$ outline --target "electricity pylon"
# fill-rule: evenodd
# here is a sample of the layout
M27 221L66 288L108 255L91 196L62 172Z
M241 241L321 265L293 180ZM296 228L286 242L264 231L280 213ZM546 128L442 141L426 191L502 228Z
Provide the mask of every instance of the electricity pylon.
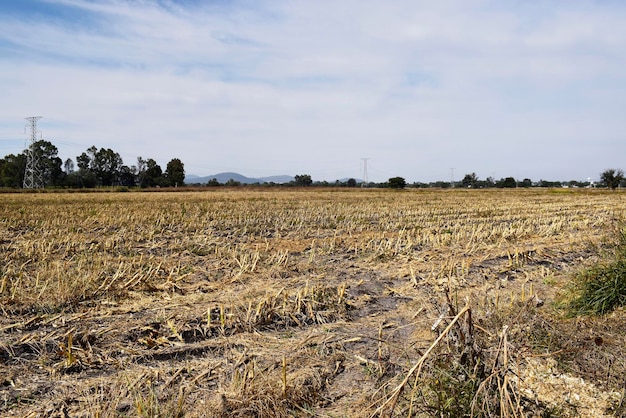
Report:
M35 144L37 141L37 121L43 117L40 116L36 116L25 118L29 121L30 131L29 143L25 151L27 159L23 185L23 189L31 189L42 188L44 185L41 170L39 166L38 156L35 150Z

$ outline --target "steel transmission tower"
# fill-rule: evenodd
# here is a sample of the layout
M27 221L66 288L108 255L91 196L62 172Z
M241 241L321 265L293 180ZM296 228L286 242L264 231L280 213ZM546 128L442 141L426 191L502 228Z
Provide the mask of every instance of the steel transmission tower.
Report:
M37 140L37 121L43 117L40 116L26 117L29 122L30 132L30 136L29 138L30 142L26 149L26 155L27 159L23 185L23 189L29 189L42 188L44 185L41 171L39 164L37 153L35 151L35 143Z
M363 159L363 180L362 187L367 187L369 183L368 179L367 162L370 158L361 158L362 161Z
M455 187L454 180L454 168L450 168L451 177L451 181L450 184L451 188L454 188Z

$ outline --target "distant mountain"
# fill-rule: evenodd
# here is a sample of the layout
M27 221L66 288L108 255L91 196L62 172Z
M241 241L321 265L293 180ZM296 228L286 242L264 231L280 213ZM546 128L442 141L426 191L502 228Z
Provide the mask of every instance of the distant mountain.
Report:
M295 180L293 176L283 175L279 175L277 176L273 176L263 177L258 179L261 183L266 182L271 183L271 182L279 184L288 183Z
M272 182L277 184L288 183L294 180L294 177L286 175L255 178L250 178L234 172L226 172L220 173L214 175L206 176L189 175L185 177L185 183L190 184L205 184L215 178L219 183L224 184L232 179L243 184L266 183Z

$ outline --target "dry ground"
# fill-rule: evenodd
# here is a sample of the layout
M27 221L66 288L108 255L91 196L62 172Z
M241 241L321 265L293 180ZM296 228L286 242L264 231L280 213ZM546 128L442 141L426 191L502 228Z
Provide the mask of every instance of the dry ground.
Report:
M529 416L618 416L624 413L625 349L624 312L620 310L604 318L564 318L557 303L575 272L596 261L626 207L625 194L600 191L548 190L479 191L301 190L222 189L204 192L152 193L0 194L0 415L17 417L140 416L455 416L473 411L476 415ZM456 325L451 318L462 312ZM440 342L427 351L439 335Z

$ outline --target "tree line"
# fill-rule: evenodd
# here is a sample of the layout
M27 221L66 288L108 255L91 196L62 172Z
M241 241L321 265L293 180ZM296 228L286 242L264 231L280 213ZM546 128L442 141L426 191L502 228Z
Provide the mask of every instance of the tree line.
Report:
M513 177L505 177L497 180L490 176L481 181L475 173L466 174L461 181L439 181L428 183L417 182L410 184L402 177L390 177L387 182L379 183L372 182L365 184L352 178L346 181L337 181L333 183L325 182L314 182L309 175L297 175L288 185L292 186L351 187L363 187L382 188L403 189L408 187L415 188L521 188L540 187L547 188L566 187L577 188L606 187L614 190L619 187L626 187L626 178L622 169L607 169L600 174L600 183L572 180L567 182L542 180L535 182L528 178L517 180ZM232 181L225 185L237 186L242 184ZM220 185L214 182L207 185Z
M389 179L387 183L381 186L390 188L401 189L406 187L427 188L452 188L456 187L465 188L512 188L549 187L553 188L558 187L586 188L595 187L606 187L613 190L619 187L626 187L626 178L622 169L607 169L600 174L600 182L596 183L589 181L582 181L572 180L567 182L542 180L535 182L528 178L519 181L512 177L507 177L496 180L491 177L482 180L474 173L466 174L461 181L456 182L452 181L450 182L440 181L429 183L415 183L408 185L403 177L394 177Z
M48 141L41 140L34 143L32 148L16 155L10 154L0 160L0 188L23 188L29 150L37 162L37 170L43 187L72 188L88 188L118 186L129 187L176 187L185 185L185 172L184 165L180 159L174 158L168 162L164 171L154 159L138 157L135 165L125 165L119 153L109 148L99 148L92 146L76 157L75 161L70 158L64 161L59 157L57 147ZM400 189L407 187L424 188L449 188L453 187L472 188L558 187L589 187L602 186L612 189L626 186L626 179L621 169L607 169L600 174L600 183L572 181L568 182L557 182L542 180L534 182L527 178L519 181L512 177L507 177L496 180L491 177L482 180L474 173L466 174L461 181L421 183L408 184L403 177L393 177L383 183L360 183L352 177L346 181L326 182L314 182L309 174L296 175L293 181L287 184L263 184L263 186L289 186L306 187L310 186L333 187L378 187ZM212 180L203 186L220 186L219 182ZM239 182L231 180L225 186L242 186Z
M462 180L449 182L441 181L426 183L417 182L410 184L402 177L393 177L384 182L371 182L365 183L352 178L347 180L331 182L325 181L314 181L309 174L296 175L293 180L287 183L275 183L271 182L247 184L231 179L224 183L220 183L216 178L212 179L205 183L192 183L191 186L202 186L217 187L221 186L232 187L291 187L356 187L400 189L409 188L476 188L480 189L487 188L528 188L532 187L551 188L559 188L563 187L578 188L605 187L612 189L619 187L626 187L626 179L622 170L609 169L601 173L600 183L572 180L567 182L542 180L535 182L528 178L517 180L513 177L505 177L498 180L491 177L482 180L474 173L467 174Z
M36 171L43 187L74 188L88 188L114 186L135 187L175 187L184 185L185 174L184 165L180 159L174 158L168 162L164 172L155 159L138 157L135 165L125 165L120 154L109 148L99 148L92 146L76 157L75 161L69 158L64 161L59 157L57 147L48 141L41 140L34 143L30 150L36 163ZM0 187L11 188L19 188L23 187L26 168L28 160L28 154L27 150L16 155L10 154L0 160Z

